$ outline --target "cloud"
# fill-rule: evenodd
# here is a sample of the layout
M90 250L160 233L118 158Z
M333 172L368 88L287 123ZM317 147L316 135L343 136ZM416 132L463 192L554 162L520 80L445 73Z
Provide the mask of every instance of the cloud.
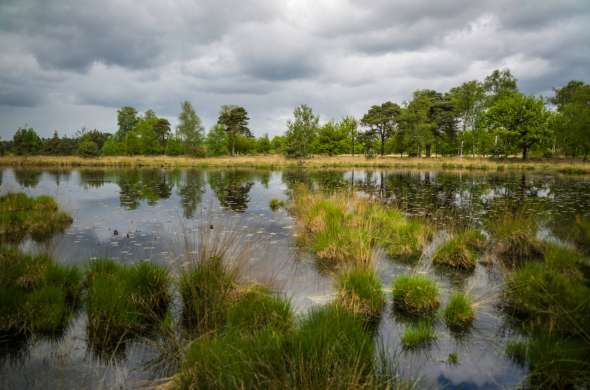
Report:
M231 0L146 0L139 3L129 0L57 0L51 1L5 0L0 3L0 116L2 138L10 138L17 126L27 123L48 136L54 129L71 133L83 126L113 130L116 125L116 108L128 104L143 110L151 108L174 123L182 100L191 100L207 126L215 122L221 104L242 104L248 109L255 134L281 134L295 105L307 102L326 120L348 114L360 115L371 105L385 100L406 101L417 88L430 88L444 91L466 80L481 79L497 67L510 67L518 79L520 88L527 93L544 94L572 79L590 80L590 8L586 0L523 1L495 0L452 0L440 2L421 0L304 0L235 2Z

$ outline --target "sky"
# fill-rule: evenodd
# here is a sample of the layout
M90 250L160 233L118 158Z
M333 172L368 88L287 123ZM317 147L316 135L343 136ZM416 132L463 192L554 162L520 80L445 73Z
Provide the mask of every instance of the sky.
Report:
M215 123L221 104L243 105L251 117L250 125L255 135L283 133L296 105L309 104L323 121L349 115L361 116L371 105L390 100L399 103L409 100L416 89L447 90L468 80L482 79L494 69L508 67L519 81L519 88L525 93L550 96L553 89L573 79L590 82L590 0L453 0L437 1L415 0L139 0L0 0L0 138L9 140L19 126L29 125L46 137L56 130L61 134L73 134L83 127L112 132L117 129L116 110L128 104L142 111L152 109L176 125L182 100L190 100L207 129Z

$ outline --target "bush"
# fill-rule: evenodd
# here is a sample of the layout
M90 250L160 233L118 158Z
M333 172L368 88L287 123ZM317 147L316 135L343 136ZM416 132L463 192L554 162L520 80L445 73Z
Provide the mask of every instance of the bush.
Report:
M472 323L475 317L474 314L473 304L468 296L460 292L456 292L451 297L443 315L448 328L454 331L462 331L468 328Z
M381 283L373 270L365 267L361 267L352 269L342 274L339 278L337 284L338 297L337 302L350 311L363 317L371 321L377 319L380 315L385 303L385 297L381 287Z
M427 277L419 275L402 275L395 280L393 284L393 292L394 308L409 314L421 315L430 314L439 307L438 293L438 289L435 283Z

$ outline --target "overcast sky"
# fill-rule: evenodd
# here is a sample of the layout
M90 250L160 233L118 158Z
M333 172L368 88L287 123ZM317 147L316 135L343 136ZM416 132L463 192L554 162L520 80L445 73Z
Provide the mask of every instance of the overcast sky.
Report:
M128 104L142 111L151 108L175 124L182 100L190 100L208 129L212 125L222 104L242 104L250 113L252 129L256 135L282 133L295 105L307 103L325 120L349 114L360 116L372 104L390 100L400 103L409 98L415 89L428 88L444 91L467 80L482 79L494 69L508 67L518 79L520 89L528 93L550 95L552 89L576 78L590 83L590 0L519 0L456 0L434 1L408 0L271 0L267 1L189 0L99 0L0 0L0 137L10 138L18 126L29 124L46 137L54 130L71 134L82 127L116 131L116 109Z

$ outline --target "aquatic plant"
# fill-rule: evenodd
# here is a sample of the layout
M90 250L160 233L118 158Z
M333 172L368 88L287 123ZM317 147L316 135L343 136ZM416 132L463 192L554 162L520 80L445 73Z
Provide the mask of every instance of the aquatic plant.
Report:
M59 211L59 208L54 199L48 196L30 197L23 193L9 193L0 197L0 240L13 243L18 243L28 236L37 241L43 241L53 236L54 234L63 232L72 222L72 218L66 213Z
M26 255L15 248L3 245L0 248L0 315L0 331L15 332L54 333L64 330L78 304L81 290L81 275L77 268L57 265L50 257L43 255Z
M433 264L440 265L452 268L471 270L475 268L475 262L477 254L485 244L485 238L480 231L473 229L468 229L455 235L450 239L445 242L436 249L433 256Z
M451 297L444 311L443 316L448 328L454 331L462 331L468 328L475 318L473 304L470 298L466 294L459 292L455 292Z
M199 333L203 333L218 329L225 324L227 309L237 296L236 291L238 274L234 270L224 264L223 259L218 256L210 256L192 264L180 274L179 289L182 299L183 309L182 313L184 322L187 327Z
M290 303L286 300L271 293L268 289L261 286L253 286L240 293L236 301L229 306L227 313L227 322L226 327L237 332L256 333L266 329L272 330L278 333L284 334L293 330L295 325L293 312Z
M275 198L274 198L269 202L269 206L272 211L275 211L285 206L285 202L283 200Z
M455 365L459 364L459 356L457 352L453 352L448 354L447 363L451 365Z
M425 276L419 275L401 275L393 281L393 291L394 309L410 314L421 315L431 314L439 306L438 289L434 281Z
M534 216L521 210L514 212L503 212L493 218L488 222L487 227L496 242L496 251L499 257L507 264L512 266L519 265L528 260L542 259L545 247L544 243L537 238L538 225Z
M352 312L372 321L379 317L385 303L385 296L382 290L381 284L373 269L366 267L355 267L343 273L338 277L337 286L338 295L337 300L338 303Z
M166 270L162 267L152 263L142 262L132 265L122 265L110 259L99 259L91 261L87 271L86 282L87 288L86 307L88 318L88 333L91 346L99 352L103 350L115 350L129 338L146 332L164 318L171 300L170 287L170 279Z
M412 349L427 345L431 343L437 339L436 335L431 321L422 320L415 324L408 326L405 330L401 338L401 342L403 347L407 349Z

